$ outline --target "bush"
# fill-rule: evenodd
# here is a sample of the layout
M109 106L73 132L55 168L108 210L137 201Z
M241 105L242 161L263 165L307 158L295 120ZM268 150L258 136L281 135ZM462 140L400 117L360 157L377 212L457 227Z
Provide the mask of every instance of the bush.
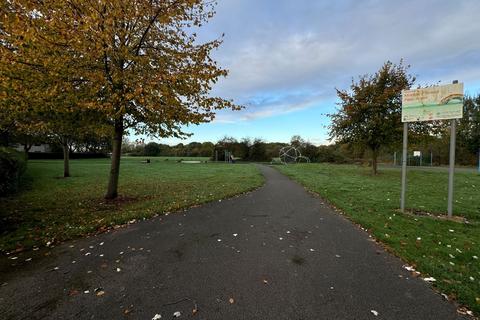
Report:
M324 162L342 164L348 163L352 163L352 160L349 158L339 150L337 150L336 146L332 145L330 146L320 146L318 149L316 157L316 162Z
M6 194L14 192L18 190L19 181L21 177L25 171L26 167L26 159L23 153L8 148L0 147L0 196L6 195Z

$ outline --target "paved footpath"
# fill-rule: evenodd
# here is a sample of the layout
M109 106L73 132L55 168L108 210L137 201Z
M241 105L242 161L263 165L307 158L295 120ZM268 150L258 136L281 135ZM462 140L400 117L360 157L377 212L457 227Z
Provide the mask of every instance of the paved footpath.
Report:
M462 319L457 313L454 305L446 301L422 280L414 278L402 267L403 263L370 240L367 234L333 211L318 198L309 194L300 186L270 167L259 166L266 179L266 185L256 191L238 197L209 204L183 212L140 222L123 229L94 237L65 243L51 250L51 255L41 259L35 257L28 263L21 262L40 251L27 253L7 262L18 264L14 272L5 270L0 275L0 319L152 319L157 313L164 319L172 319L174 312L180 312L180 319L407 319Z

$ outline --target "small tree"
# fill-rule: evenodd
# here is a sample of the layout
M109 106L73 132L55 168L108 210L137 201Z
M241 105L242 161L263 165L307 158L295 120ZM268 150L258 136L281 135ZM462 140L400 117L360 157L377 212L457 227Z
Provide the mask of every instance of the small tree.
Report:
M353 79L349 90L337 90L339 100L337 113L331 114L330 139L342 143L357 144L371 151L373 174L377 174L377 160L380 149L384 146L395 143L401 140L402 131L401 118L401 90L409 89L416 79L407 73L409 66L404 66L401 60L397 66L388 60L375 75L362 75L356 83Z
M146 144L144 150L144 155L147 156L159 156L161 151L161 147L158 143L154 142L150 142Z
M266 146L265 142L261 139L259 138L255 138L252 143L249 149L249 160L252 161L265 161L270 159L267 159L266 150Z
M458 132L458 136L459 144L464 147L473 154L479 153L478 155L480 158L480 94L476 97L466 97L464 100L464 113L463 118L458 120L459 121Z

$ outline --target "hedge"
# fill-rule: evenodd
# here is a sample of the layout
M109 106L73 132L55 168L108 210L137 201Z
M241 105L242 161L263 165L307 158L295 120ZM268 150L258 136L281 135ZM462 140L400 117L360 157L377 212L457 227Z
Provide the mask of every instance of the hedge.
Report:
M24 153L8 148L0 147L0 196L15 192L18 190L19 181L26 169L26 159Z
M28 155L28 159L32 160L49 159L63 159L63 152L29 152ZM70 155L70 159L89 159L104 158L108 158L109 156L108 154L102 153L77 153L71 152Z

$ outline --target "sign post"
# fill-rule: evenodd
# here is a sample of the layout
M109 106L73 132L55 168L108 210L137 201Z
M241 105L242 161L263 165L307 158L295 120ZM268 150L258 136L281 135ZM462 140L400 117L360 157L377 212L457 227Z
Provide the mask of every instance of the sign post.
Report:
M455 159L456 132L456 120L454 119L452 120L451 121L451 126L450 147L449 168L449 172L448 195L448 217L451 218L453 213L453 197L454 181Z
M455 119L463 117L463 83L459 83L455 80L452 84L413 90L406 90L402 91L402 121L404 124L402 171L401 212L405 211L406 172L406 160L407 146L408 122L442 120L451 119L450 155L449 166L448 201L447 209L449 218L453 213L453 185L455 162L456 124Z
M407 159L407 155L408 133L408 123L404 121L403 128L403 141L402 162L402 179L401 200L401 211L404 212L405 210L405 203L406 185L406 181Z

